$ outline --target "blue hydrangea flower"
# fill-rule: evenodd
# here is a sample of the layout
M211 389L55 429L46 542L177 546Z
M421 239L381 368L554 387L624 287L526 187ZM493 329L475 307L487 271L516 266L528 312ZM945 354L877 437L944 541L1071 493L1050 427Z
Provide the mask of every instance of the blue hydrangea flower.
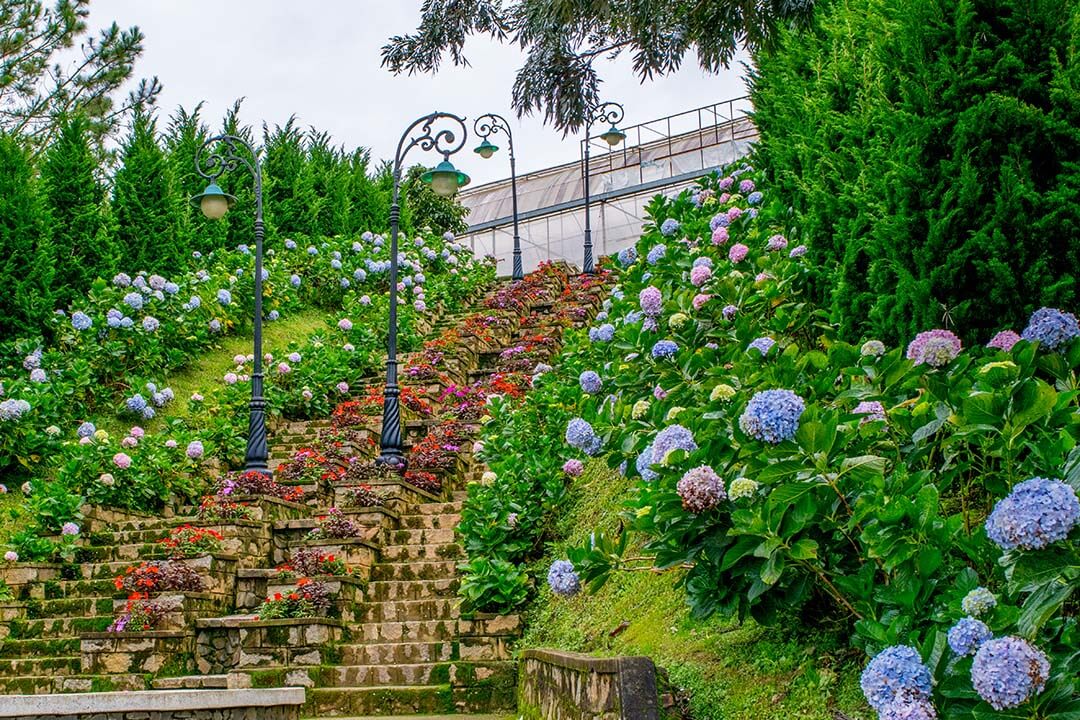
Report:
M220 321L216 317L208 322L208 327L210 331L216 333L222 331L222 326Z
M147 406L147 402L140 393L129 398L125 401L125 405L128 410L133 413L141 413Z
M690 430L678 423L665 428L658 433L652 444L652 464L664 464L671 453L677 450L681 450L689 454L699 449Z
M992 632L986 624L972 617L966 617L959 620L948 632L947 637L948 643L953 652L961 657L974 654L981 645L992 637Z
M127 287L132 284L132 280L130 276L125 273L119 273L115 275L112 282L117 287Z
M747 203L750 205L756 205L760 203L763 199L763 195L760 191L756 191L750 193L747 197Z
M655 265L666 255L667 249L666 245L662 244L658 244L650 250L646 257L648 264Z
M932 678L930 672L915 649L905 645L894 645L885 649L873 658L864 670L860 679L860 686L868 703L874 708L879 711L898 700L910 700L916 698L928 698L932 689Z
M351 283L348 278L341 277L339 281L340 287L343 289L348 289Z
M167 282L164 287L164 292L170 295L174 295L178 293L180 288L178 284L174 282Z
M878 716L878 720L937 720L938 716L936 711L929 699L922 697L913 697L909 698L900 698L881 709Z
M674 235L680 229L680 223L676 220L672 218L664 220L660 228L662 235L669 237Z
M605 323L597 327L589 329L588 336L591 342L600 342L604 343L609 342L614 338L615 329L613 325L609 323Z
M678 352L678 344L670 340L659 340L652 348L651 352L653 359L663 359L671 357Z
M758 351L763 356L767 355L775 344L775 341L769 337L759 337L750 343L747 349L748 353L752 349Z
M299 288L301 284L301 277L295 273L290 276L290 284L295 288Z
M309 246L307 249L307 254L311 256L314 256L318 254L318 249L314 246Z
M330 264L332 268L336 270L340 270L342 266L341 260L336 259L332 259Z
M131 308L136 311L142 309L144 302L143 296L140 293L132 292L125 295L122 301Z
M232 302L232 298L231 294L229 290L223 288L218 290L216 296L218 303L224 306L229 306Z
M1046 348L1053 351L1062 347L1080 335L1080 326L1075 315L1053 308L1043 307L1034 312L1030 318L1029 323L1021 335L1024 340L1031 341L1037 341Z
M77 311L73 313L71 320L72 327L76 330L81 332L89 329L92 327L93 321L88 315L81 311Z
M160 322L155 317L147 315L142 319L142 328L147 332L154 332L160 327Z
M643 480L650 482L659 477L658 473L651 469L653 449L653 445L651 444L644 448L635 461L635 465L636 469Z
M596 455L602 447L603 443L589 423L581 418L574 418L568 424L565 436L567 443L591 456Z
M644 316L642 312L635 310L630 310L626 315L623 320L624 324L630 325L635 324L641 321Z
M751 399L739 420L740 428L747 434L756 439L773 444L792 439L798 429L799 419L805 408L805 404L801 397L788 389L776 389L757 392Z
M361 283L365 281L367 277L367 274L365 270L359 268L354 271L353 276L356 281Z
M622 267L627 267L633 263L638 257L637 251L635 247L629 247L620 251L617 255L617 260Z
M1036 550L1065 539L1080 520L1080 500L1071 486L1059 480L1036 477L1017 484L1007 497L998 502L985 524L988 537L1004 550Z
M971 616L977 617L991 610L996 607L997 603L996 597L986 587L977 587L965 595L961 602L961 607L964 612Z
M556 560L550 567L548 575L548 583L551 590L556 596L571 597L579 593L581 589L581 583L572 563L566 560Z
M278 310L271 310L266 317L270 321L275 321L280 318L280 314Z
M201 297L194 294L184 306L184 310L190 311L201 307Z
M121 328L129 328L133 327L134 323L133 319L126 316L121 318L120 323Z
M587 370L580 374L579 379L579 383L582 391L588 394L595 394L599 393L602 387L602 379L595 371Z
M713 217L710 222L710 229L713 231L720 227L726 227L730 225L730 219L726 213L720 213Z
M710 268L710 269L714 267L714 262L710 257L706 256L698 256L693 262L692 267L698 267L702 266Z
M1010 636L985 641L976 653L971 670L972 685L978 694L996 710L1017 707L1044 689L1050 670L1050 663L1045 653L1020 637Z
M77 430L77 436L81 438L92 436L96 431L96 427L92 422L86 421L81 423Z
M109 328L117 328L121 326L121 322L123 318L123 314L119 310L112 308L106 313L106 322Z

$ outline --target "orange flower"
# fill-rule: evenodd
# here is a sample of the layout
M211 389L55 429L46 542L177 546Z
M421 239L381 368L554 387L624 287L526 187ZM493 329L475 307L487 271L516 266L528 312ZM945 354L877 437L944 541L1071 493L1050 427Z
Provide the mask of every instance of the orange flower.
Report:
M297 582L297 587L303 587L313 582L308 578L300 578Z
M275 593L274 596L274 600L277 601L281 601L282 597L281 593Z
M288 597L289 599L290 600L295 601L299 600L299 595L296 593L290 593Z

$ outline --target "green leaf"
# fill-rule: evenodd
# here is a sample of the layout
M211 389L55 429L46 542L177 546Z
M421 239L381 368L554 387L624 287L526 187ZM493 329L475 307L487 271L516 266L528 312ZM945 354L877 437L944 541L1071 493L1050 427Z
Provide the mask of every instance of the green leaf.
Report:
M863 455L843 459L841 465L840 476L847 475L858 487L869 486L879 486L883 481L886 465L886 459L882 457L873 455Z

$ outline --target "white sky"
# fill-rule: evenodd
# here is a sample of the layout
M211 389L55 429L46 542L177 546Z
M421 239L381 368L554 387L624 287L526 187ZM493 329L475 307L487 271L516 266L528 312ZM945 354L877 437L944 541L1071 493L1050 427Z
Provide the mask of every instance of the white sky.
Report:
M577 138L565 138L535 116L518 121L510 109L511 86L523 56L516 47L501 46L482 37L471 38L465 49L472 66L458 69L446 63L438 76L394 76L381 67L380 49L391 35L411 33L419 20L419 0L97 0L91 4L90 24L92 32L114 20L123 27L138 25L146 36L144 54L134 70L136 78L157 75L165 88L159 99L160 125L179 104L189 109L204 100L203 117L214 129L233 100L244 96L242 120L258 127L283 123L295 112L302 127L314 126L350 149L360 145L371 148L373 160L391 157L401 134L412 120L435 110L455 112L471 119L486 112L497 112L510 120L514 134L519 174L577 159ZM628 55L600 66L603 98L625 104L627 126L745 94L741 64L716 77L701 72L691 57L677 74L641 85L633 73ZM509 176L505 154L485 162L465 150L453 160L479 184ZM413 149L406 162L431 164L439 158ZM470 136L467 150L477 145Z

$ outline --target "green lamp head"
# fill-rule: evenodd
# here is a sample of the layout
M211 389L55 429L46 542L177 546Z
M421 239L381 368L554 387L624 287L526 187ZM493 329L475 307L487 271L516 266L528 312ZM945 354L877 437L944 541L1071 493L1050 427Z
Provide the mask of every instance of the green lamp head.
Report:
M613 124L610 129L603 133L600 137L607 142L609 146L613 147L621 143L626 138L626 133L622 131Z
M434 168L427 171L421 175L421 180L430 185L432 190L441 197L449 197L453 195L461 188L469 184L470 180L468 175L454 167L447 157Z
M485 137L480 145L475 148L474 151L475 152L485 159L492 157L493 155L499 148L495 145L489 142L489 140Z
M220 186L212 181L201 193L190 198L191 205L200 208L205 217L212 220L220 219L236 201L236 197L224 192Z

